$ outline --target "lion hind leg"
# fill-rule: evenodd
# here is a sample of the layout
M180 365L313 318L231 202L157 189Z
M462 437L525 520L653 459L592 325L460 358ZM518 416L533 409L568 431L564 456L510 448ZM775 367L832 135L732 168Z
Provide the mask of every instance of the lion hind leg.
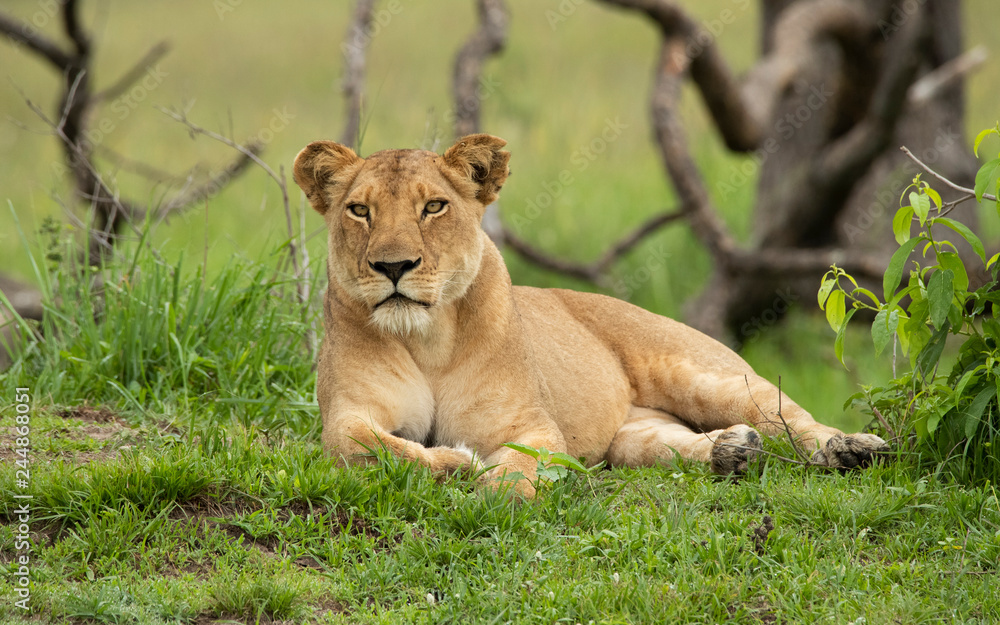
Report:
M752 427L740 424L707 432L696 432L678 417L663 411L633 405L625 424L619 429L606 454L607 461L613 466L646 467L668 462L677 455L686 459L709 463L715 473L726 475L731 474L742 474L757 457L761 446L761 437Z
M673 403L684 421L702 429L734 427L742 422L766 436L788 436L810 456L813 463L839 468L852 468L866 466L879 456L889 451L889 446L880 437L870 434L847 434L836 428L817 422L814 417L767 380L751 372L738 372L702 371L688 364L687 383L684 387L673 387Z

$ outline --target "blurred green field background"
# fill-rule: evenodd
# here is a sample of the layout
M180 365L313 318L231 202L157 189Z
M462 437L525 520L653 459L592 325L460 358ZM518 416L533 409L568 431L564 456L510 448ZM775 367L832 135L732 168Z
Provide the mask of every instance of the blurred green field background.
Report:
M115 1L85 2L86 21L94 33L96 89L111 84L156 42L165 38L174 48L143 87L95 111L91 128L111 128L97 137L106 171L126 197L155 203L180 188L190 167L201 162L201 176L218 169L233 156L228 148L202 137L196 139L154 107L185 108L191 121L241 140L253 137L269 141L263 160L288 172L295 153L311 140L339 137L343 123L341 44L353 3L310 0L280 4L237 1L148 3ZM647 216L672 205L672 195L651 142L647 97L659 35L645 19L591 2L563 2L566 18L554 24L550 19L561 3L512 0L508 49L484 69L483 128L508 140L513 174L500 198L504 216L527 240L558 256L589 261ZM451 142L450 72L454 54L475 26L474 2L383 1L369 55L363 154L390 147L446 148ZM0 199L8 200L30 239L45 215L61 216L70 191L60 171L58 143L23 101L22 93L50 113L56 108L60 79L50 67L3 41L0 51L4 80L0 86ZM860 415L841 415L841 402L861 384L887 377L889 363L868 358L864 331L856 331L848 372L834 360L830 329L813 315L794 314L788 323L746 345L743 354L766 377L782 376L783 388L820 418L849 429L864 425ZM210 275L235 255L258 259L272 253L287 236L278 188L256 168L204 205L155 227L154 241L168 259L184 254L192 270L206 258ZM652 237L615 268L617 278L630 287L611 292L660 313L683 318L685 302L698 293L710 270L710 260L681 223ZM737 0L683 2L699 20L714 20L727 8L737 15L717 39L735 71L743 71L757 58L759 21L756 3ZM688 90L683 105L690 141L710 187L742 160L727 153L705 118L698 95ZM996 122L1000 75L992 59L969 80L966 136ZM30 281L30 264L9 209L0 209L0 267ZM991 0L966 2L967 47L987 43L1000 22ZM755 186L751 180L719 206L734 232L748 233ZM7 0L4 10L34 22L46 34L61 40L60 25L44 2ZM590 289L594 287L540 271L507 254L515 283ZM126 162L116 164L111 152L150 165L175 179L153 184ZM614 137L599 154L583 151L611 125ZM321 272L326 237L312 237L309 252ZM305 231L319 231L323 221L309 210ZM530 204L550 204L536 216ZM572 180L567 186L558 182L567 170ZM293 184L293 203L298 207L301 196Z

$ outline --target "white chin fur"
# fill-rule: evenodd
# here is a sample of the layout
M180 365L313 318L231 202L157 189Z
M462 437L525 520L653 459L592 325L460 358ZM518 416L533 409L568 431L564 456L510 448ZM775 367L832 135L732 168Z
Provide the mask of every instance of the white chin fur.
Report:
M429 329L431 322L430 312L424 307L419 305L400 302L388 302L373 311L371 321L375 326L384 332L400 336L405 336L413 334L423 334Z

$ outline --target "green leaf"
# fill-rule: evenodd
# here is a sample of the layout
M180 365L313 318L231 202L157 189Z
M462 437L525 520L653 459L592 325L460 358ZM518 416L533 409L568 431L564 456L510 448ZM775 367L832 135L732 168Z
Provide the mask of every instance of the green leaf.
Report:
M929 213L931 204L930 198L926 195L915 192L910 192L908 196L914 213L918 218L921 225L924 224Z
M554 482L567 478L568 470L562 466L546 466L536 470L536 474L539 479Z
M925 377L933 372L939 361L945 345L945 341L948 331L949 326L947 323L937 330L923 348L917 357L915 367L920 374Z
M978 157L978 148L980 144L984 139L993 134L1000 134L996 128L989 128L980 132L976 137L974 143L974 154Z
M902 244L898 250L894 253L885 272L883 281L884 297L887 301L890 299L898 286L900 282L905 264L908 258L917 244L925 238L917 237L908 240Z
M942 327L947 319L954 295L953 286L954 273L950 270L946 269L934 272L928 283L927 290L927 296L929 307L929 313L932 324L937 328Z
M923 191L933 202L936 208L940 211L942 204L942 200L940 194L935 190L929 186L925 186Z
M838 332L835 342L835 354L838 359L845 368L846 370L846 364L843 359L844 345L846 330L850 320L857 311L857 309L852 308L847 314Z
M889 311L883 308L876 316L871 330L873 341L875 347L876 357L881 354L892 338L898 326L899 320L899 314L897 310Z
M834 277L825 277L818 292L818 303L820 308L823 309L826 302L827 298L835 287L837 283L837 279Z
M933 435L937 428L943 416L939 410L935 408L929 415L927 421L926 429L928 435Z
M582 464L578 459L573 457L568 454L560 452L553 453L550 463L560 465L576 471L584 472L588 471L587 467Z
M846 307L845 296L843 291L838 290L831 293L826 303L826 317L831 328L836 332L840 330L844 320L846 311Z
M981 202L984 194L985 193L996 188L998 176L1000 176L1000 158L996 158L984 164L979 170L976 175L974 189L977 200Z
M909 343L908 349L907 353L910 361L911 367L915 367L918 358L924 348L930 341L932 334L928 325L922 325L918 327L907 326Z
M913 215L914 211L912 206L905 206L898 210L893 220L892 226L896 242L901 245L910 239L910 234Z
M954 275L954 290L961 292L967 291L969 284L969 278L961 258L956 253L950 252L942 252L937 255L938 262L942 268L951 270Z
M971 439L975 434L985 410L991 400L996 397L996 388L993 386L988 386L979 392L966 411L965 416L965 434L967 438Z
M942 217L936 219L935 223L944 225L950 228L962 236L966 240L981 259L986 263L985 250L982 241L964 224L949 218Z
M877 297L874 293L867 289L862 287L858 287L851 293L856 297L859 295L863 295L871 299L874 306L880 306L881 304Z
M516 451L523 453L533 458L539 458L540 452L536 449L527 445L512 442L504 443L504 446Z
M1000 260L1000 252L999 252L995 254L987 261L986 266L988 270L999 258Z

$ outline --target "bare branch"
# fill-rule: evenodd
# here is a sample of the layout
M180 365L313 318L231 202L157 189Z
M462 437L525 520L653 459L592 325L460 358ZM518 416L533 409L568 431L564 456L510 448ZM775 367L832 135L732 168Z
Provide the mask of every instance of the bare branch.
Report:
M61 70L65 70L71 63L71 57L54 42L40 33L31 25L26 22L19 21L0 12L0 33L16 43L25 45L29 49L43 57Z
M183 112L179 113L169 109L161 107L157 107L161 112L186 126L192 133L203 135L226 145L240 152L259 166L280 186L285 187L283 179L266 163L260 159L258 155L247 146L242 145L227 137L218 133L206 129L188 120ZM287 203L287 190L284 195L285 202Z
M220 172L201 184L184 190L160 206L156 211L156 218L164 219L216 194L234 179L246 171L253 162L252 158L247 154L241 153L235 159ZM263 150L263 144L257 143L251 143L246 146L247 152L258 157Z
M481 79L482 67L488 58L499 53L505 46L509 16L503 0L477 0L479 27L469 38L456 55L453 69L452 86L454 113L454 135L456 139L466 135L481 132ZM504 235L505 231L500 216L499 206L496 201L486 207L481 225L492 241L500 248L505 244Z
M114 99L126 91L147 73L151 67L166 55L170 50L170 43L162 41L152 47L147 53L113 84L93 96L90 104L97 104Z
M946 62L923 76L911 85L907 94L908 103L913 106L921 106L933 98L941 91L981 66L989 56L986 46L979 45Z
M679 211L661 213L649 219L629 234L624 237L615 244L597 261L593 265L596 274L604 274L614 262L629 252L643 240L665 226L685 217L685 214Z
M524 259L542 268L574 277L601 285L612 264L633 249L646 238L663 227L685 217L685 214L679 211L660 213L649 219L609 248L599 259L591 263L577 263L552 257L538 250L505 227L503 235L505 242Z
M74 44L76 48L76 53L78 58L85 58L89 55L90 47L90 43L89 38L83 29L79 14L79 4L78 0L63 0L63 11L62 11L64 31L67 36Z
M688 216L692 230L699 240L704 244L715 259L729 269L736 269L732 261L738 246L726 226L711 205L706 187L687 145L684 128L676 112L680 96L681 85L689 60L685 52L685 39L678 37L665 38L662 44L651 101L652 117L655 136L663 164L681 202L681 211Z
M886 430L887 432L891 434L892 438L891 440L899 440L899 437L895 431L888 423L880 412L873 404L869 404L874 414L878 420Z
M963 193L969 196L965 199L976 197L974 190L959 185L936 172L918 158L907 148L904 146L900 148L903 153L917 164L922 169L950 188ZM984 193L982 197L987 200L993 201L997 201L997 197L991 194Z
M605 3L643 12L658 24L665 38L682 40L682 54L687 55L691 78L698 87L715 124L728 147L734 151L749 151L757 148L763 136L761 128L763 118L753 114L736 81L715 44L715 39L678 6L667 0L601 0Z
M502 0L477 0L479 27L462 47L456 57L453 72L453 95L455 107L455 138L480 131L480 113L481 101L479 90L482 66L490 56L498 54L505 47L508 21L508 12Z
M113 163L118 170L130 171L155 183L177 183L186 177L173 174L149 164L126 156L103 144L94 147L95 153L104 159Z
M369 35L373 14L375 0L357 0L353 16L348 28L343 49L345 60L345 72L341 89L346 102L346 122L341 137L341 143L355 148L359 148L361 126L360 124L364 93L364 84L367 48L370 41Z
M864 56L863 51L869 42L867 36L873 23L859 3L841 0L801 0L785 6L774 27L767 54L750 69L741 88L743 99L761 125L771 125L779 100L815 54L819 43L827 40L835 42L844 53L844 58L854 60Z
M508 229L504 229L504 240L507 245L525 259L542 268L586 281L595 282L600 278L589 265L581 264L556 258L543 253L533 247Z
M805 275L826 271L833 263L855 275L881 279L885 268L885 261L876 256L842 248L765 248L735 251L724 259L731 267L736 267L741 274L762 275Z

